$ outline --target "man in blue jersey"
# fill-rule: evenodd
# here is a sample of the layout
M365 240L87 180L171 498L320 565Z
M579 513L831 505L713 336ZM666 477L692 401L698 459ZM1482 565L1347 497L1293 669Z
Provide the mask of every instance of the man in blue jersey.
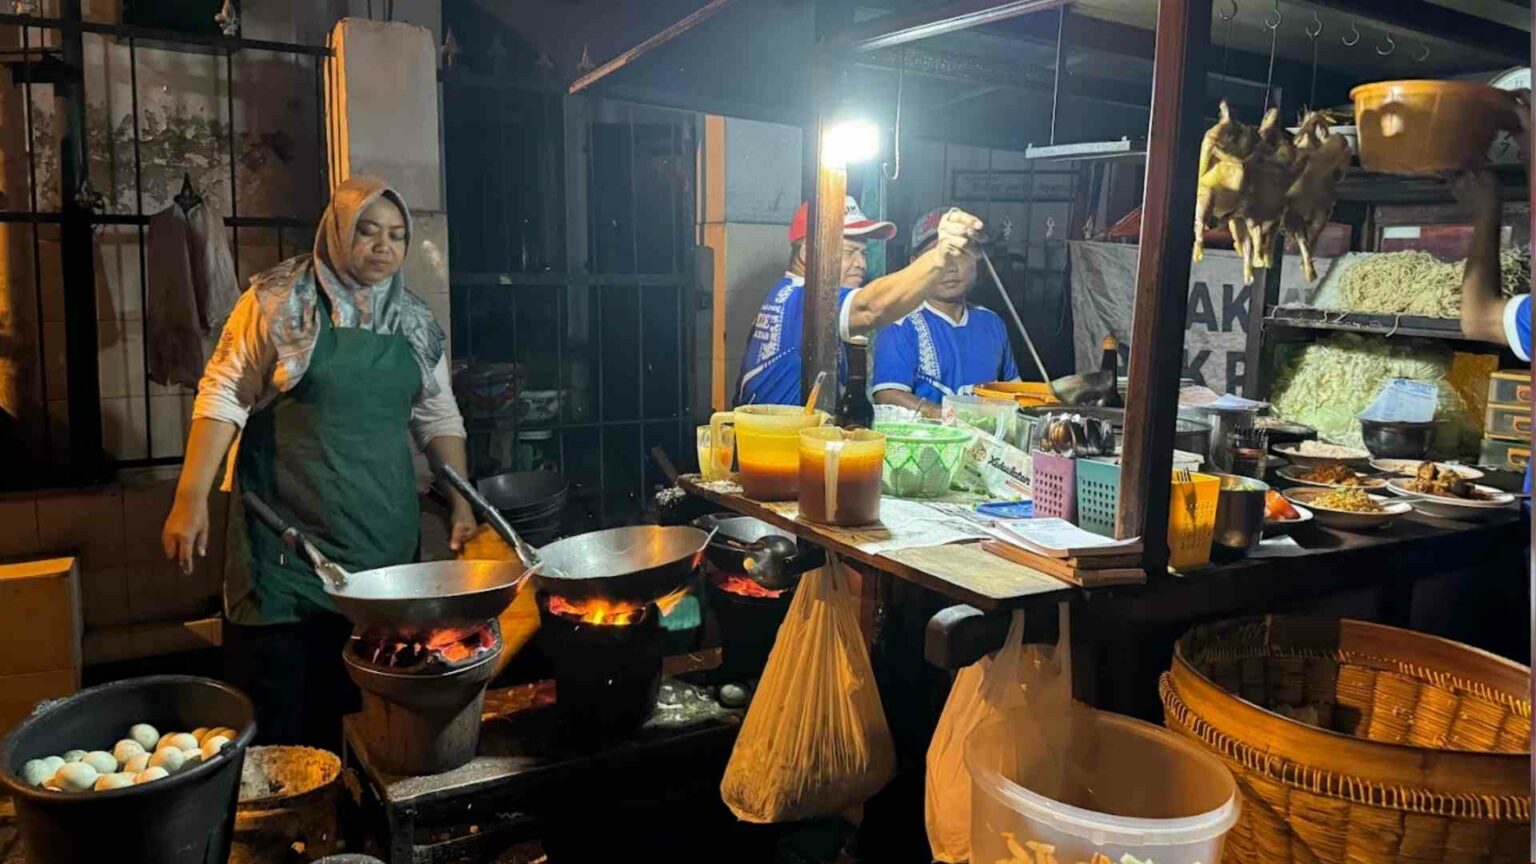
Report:
M941 281L940 285L918 309L880 331L875 347L873 382L874 402L907 407L929 417L938 417L944 395L968 394L977 384L1020 379L1003 320L987 308L968 304L966 298L976 279L976 260L968 257ZM940 207L925 214L913 227L911 248L923 255L938 239L938 231L946 210Z
M868 219L851 196L845 202L842 276L838 307L839 333L843 339L868 334L907 315L927 299L946 277L969 265L973 273L983 225L975 216L958 211L946 214L938 226L937 241L923 255L914 257L908 267L865 284L865 242L869 239L891 239L897 228L891 223ZM768 294L755 321L743 359L735 404L795 404L801 402L801 353L808 204L802 203L795 214L789 230L791 253L789 269Z

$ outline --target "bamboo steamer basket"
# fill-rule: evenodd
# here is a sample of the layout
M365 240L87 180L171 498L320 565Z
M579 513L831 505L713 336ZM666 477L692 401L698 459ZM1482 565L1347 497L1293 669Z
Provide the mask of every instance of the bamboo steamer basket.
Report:
M1250 864L1363 864L1367 862L1446 862L1480 864L1528 861L1531 808L1529 741L1531 726L1530 669L1448 640L1360 621L1323 621L1271 616L1233 620L1193 629L1176 644L1172 668L1159 682L1166 724L1212 752L1235 774L1243 799L1241 819L1228 836L1223 861ZM1266 709L1278 705L1316 709L1320 728Z
M1381 82L1359 86L1351 90L1359 136L1359 159L1367 170L1413 175L1426 175L1473 170L1486 165L1490 146L1499 130L1518 128L1517 103L1512 94L1479 82L1409 80Z

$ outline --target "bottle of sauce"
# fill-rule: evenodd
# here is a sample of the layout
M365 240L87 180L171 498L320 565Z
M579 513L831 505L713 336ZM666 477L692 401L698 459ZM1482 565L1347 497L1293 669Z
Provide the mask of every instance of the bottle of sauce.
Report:
M1100 370L1118 376L1118 341L1112 333L1104 337L1101 344L1102 353Z
M836 408L834 424L845 429L862 428L872 428L874 423L874 407L868 396L867 374L867 359L868 337L856 336L846 341L847 381Z

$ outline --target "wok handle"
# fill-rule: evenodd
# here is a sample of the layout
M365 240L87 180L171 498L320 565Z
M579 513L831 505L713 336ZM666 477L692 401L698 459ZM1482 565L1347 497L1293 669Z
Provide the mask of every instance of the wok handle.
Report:
M284 544L338 590L345 587L345 571L328 559L295 527L274 510L254 492L246 491L242 496L243 505L262 523L279 535Z
M525 568L533 568L539 561L536 551L521 538L499 510L490 504L479 491L452 467L446 463L442 463L437 466L437 473L468 501L478 516L483 519L514 549Z

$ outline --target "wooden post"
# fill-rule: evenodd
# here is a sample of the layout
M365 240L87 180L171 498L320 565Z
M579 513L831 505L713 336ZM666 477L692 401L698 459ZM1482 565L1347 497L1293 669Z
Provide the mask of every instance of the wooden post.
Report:
M834 406L839 398L838 362L840 345L838 330L838 295L841 281L844 204L847 184L846 168L822 165L822 136L828 117L823 112L814 124L816 163L816 183L808 215L806 274L802 338L802 399L807 397L818 372L825 370L829 373L818 400L821 406Z
M1264 332L1264 321L1269 307L1278 304L1284 259L1284 238L1277 232L1271 257L1273 266L1264 272L1263 281L1249 287L1250 292L1245 353L1243 396L1250 399L1267 399L1274 378L1265 366L1274 355L1273 345Z
M1205 58L1210 42L1211 0L1159 0L1147 160L1129 368L1129 387L1116 532L1119 537L1143 536L1145 547L1145 564L1150 573L1161 571L1167 563L1166 534L1173 442L1188 297L1194 211L1205 86Z

